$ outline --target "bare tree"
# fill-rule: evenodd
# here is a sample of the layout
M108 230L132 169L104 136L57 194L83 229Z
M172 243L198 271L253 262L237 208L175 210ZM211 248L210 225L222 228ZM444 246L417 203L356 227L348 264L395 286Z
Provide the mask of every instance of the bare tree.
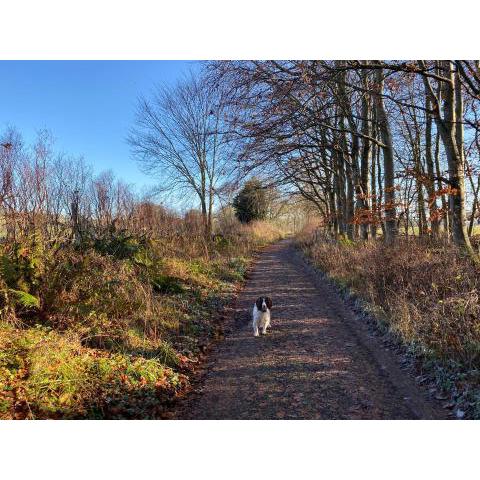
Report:
M158 89L153 97L140 99L137 112L136 125L131 131L128 140L134 155L145 171L158 177L161 191L181 190L194 193L199 202L206 236L211 234L213 208L215 196L219 194L224 183L229 177L234 158L230 143L230 138L225 126L226 105L224 92L216 86L208 83L202 78L191 75L172 88L162 87Z
M434 89L429 78L424 76L425 89L433 105L433 115L446 152L448 164L450 194L449 196L453 238L456 244L464 248L471 254L472 258L476 257L469 239L466 222L465 191L465 155L464 151L463 98L461 81L459 71L454 69L454 63L448 60L440 62L438 69L440 74L437 81L442 92L442 99ZM422 68L426 68L426 63L420 60L419 64Z
M395 239L396 233L396 212L394 174L394 166L393 143L389 119L385 109L383 96L384 80L382 68L375 71L375 77L376 89L374 98L377 118L378 119L379 129L383 143L382 147L383 153L385 180L384 193L385 191L386 238L387 242L391 242Z

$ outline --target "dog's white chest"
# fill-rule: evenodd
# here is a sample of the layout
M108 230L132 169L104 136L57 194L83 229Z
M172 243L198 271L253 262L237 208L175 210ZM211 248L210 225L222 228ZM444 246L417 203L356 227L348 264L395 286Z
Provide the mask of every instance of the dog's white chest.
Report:
M267 312L261 312L259 321L259 325L262 327L267 324L269 323L270 318L270 314L267 310Z
M261 328L269 323L270 319L270 311L268 310L264 312L258 309L255 304L253 311L253 319L256 324Z

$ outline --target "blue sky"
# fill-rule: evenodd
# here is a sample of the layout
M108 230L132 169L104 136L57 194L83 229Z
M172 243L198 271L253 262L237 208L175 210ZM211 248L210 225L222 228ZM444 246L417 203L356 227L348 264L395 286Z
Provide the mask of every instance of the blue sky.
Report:
M27 142L32 141L40 129L49 129L56 140L56 149L76 156L84 155L86 163L94 167L95 172L110 169L120 178L141 188L154 185L154 180L143 174L132 159L125 139L132 125L138 96L151 92L155 84L162 83L171 84L189 70L199 68L199 62L177 61L0 61L0 131L9 126L16 127Z

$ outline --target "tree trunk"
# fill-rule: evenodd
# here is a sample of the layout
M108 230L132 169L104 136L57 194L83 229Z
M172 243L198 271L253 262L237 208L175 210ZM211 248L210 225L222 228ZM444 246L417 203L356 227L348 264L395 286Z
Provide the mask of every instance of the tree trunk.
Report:
M378 192L378 209L377 214L380 219L381 206L383 201L383 191L382 176L382 172L380 158L380 146L377 149L377 159L376 157L377 167ZM384 238L386 237L386 231L385 222L381 219L380 223L382 231Z
M437 187L440 192L443 186L441 178L440 159L440 136L437 130L435 142L435 153L434 157L435 165L435 170L437 178ZM442 209L443 215L442 219L443 227L443 232L447 239L449 238L449 233L450 229L449 222L449 214L446 199L443 193L440 198L441 198Z
M432 119L430 114L426 112L425 152L425 156L428 178L425 184L428 196L429 213L432 233L432 237L436 239L439 235L439 225L438 210L435 189L435 183L434 162L432 152ZM427 95L426 100L426 108L430 111L431 103L429 98Z
M452 235L454 243L469 253L472 258L477 261L477 257L471 245L468 235L466 222L464 167L463 136L463 103L460 80L454 71L451 61L443 61L443 68L447 79L444 83L444 118L441 117L440 111L437 107L435 117L438 129L444 146L448 164L450 193L449 198L449 207L451 218Z
M381 137L383 144L384 177L385 211L385 237L386 243L390 244L394 242L397 234L396 211L395 195L394 172L394 163L392 137L388 118L386 113L382 94L384 82L383 73L383 69L377 69L375 73L376 75L376 83L377 91L375 97L375 102L378 124Z
M371 175L370 182L371 180L371 194L372 202L371 200L372 210L372 216L370 228L372 238L375 239L377 235L377 222L378 218L377 211L377 205L376 168L376 159L378 146L373 145L372 150Z
M345 175L343 162L343 158L337 153L339 152L334 152L334 158L335 178L334 183L335 187L336 207L338 226L338 232L341 236L346 233L345 216L346 212L345 210L346 206L345 183Z
M468 230L468 234L470 238L471 234L472 236L475 217L476 212L478 207L478 203L480 190L480 176L478 176L477 179L477 183L476 188L473 183L473 179L471 180L472 190L474 193L474 197L472 206L472 210L469 223Z
M418 225L419 232L419 236L426 236L428 233L428 228L425 210L425 202L423 186L424 181L423 180L424 177L420 154L421 150L420 141L420 135L417 135L416 137L414 149L415 171L415 178L417 197ZM415 234L414 229L412 234Z
M363 220L361 224L361 235L363 240L368 241L370 230L370 226L368 222L370 218L369 203L369 181L370 159L370 142L367 138L363 137L362 142L360 176L360 182L361 192L359 204L362 211ZM368 98L365 93L362 98L362 134L366 136L370 136L369 117L369 103ZM366 78L364 74L364 85L366 85Z

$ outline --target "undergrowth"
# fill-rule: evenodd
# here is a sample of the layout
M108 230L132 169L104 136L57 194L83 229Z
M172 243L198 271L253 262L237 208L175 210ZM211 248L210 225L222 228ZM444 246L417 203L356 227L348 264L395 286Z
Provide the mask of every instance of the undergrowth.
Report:
M386 328L407 347L434 376L439 389L450 394L458 411L474 418L480 418L480 305L479 300L480 282L478 269L453 246L417 240L400 240L393 246L389 247L380 242L360 243L337 241L325 238L315 240L314 235L305 235L299 238L299 243L305 254L340 287L348 290L361 299L375 316L380 327Z
M257 248L279 238L280 232L265 223L238 227L214 239L210 245L190 245L188 251L180 251L179 246L186 239L141 238L121 232L83 239L81 243L45 244L37 237L0 247L0 418L166 418L174 400L188 391L192 374L208 342L222 333L217 314L232 297L243 279L253 252Z

